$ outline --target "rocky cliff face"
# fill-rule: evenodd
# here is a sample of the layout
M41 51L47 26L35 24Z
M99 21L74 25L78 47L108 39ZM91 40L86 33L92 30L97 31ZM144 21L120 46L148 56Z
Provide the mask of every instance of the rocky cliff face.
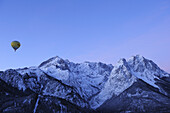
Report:
M75 63L68 61L58 57L54 57L42 63L37 67L23 68L14 70L10 69L0 73L0 86L1 84L0 93L0 112L35 112L39 113L66 112L160 112L170 112L170 78L169 74L159 68L154 62L143 57L139 55L132 57L126 61L125 59L121 59L115 66L109 65L102 63L85 62L83 63Z

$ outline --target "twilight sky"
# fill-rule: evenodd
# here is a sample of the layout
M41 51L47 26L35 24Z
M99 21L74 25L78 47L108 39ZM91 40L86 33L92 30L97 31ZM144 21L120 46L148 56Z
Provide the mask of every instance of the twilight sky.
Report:
M75 62L82 62L86 61L110 63L114 65L121 58L128 58L134 55L139 54L154 61L161 68L170 73L170 4L170 0L0 0L0 41L1 45L0 52L0 70L5 70L5 69L22 67L37 66L43 61L54 56L59 56L62 58ZM21 42L21 48L15 53L9 44L14 40L17 40Z

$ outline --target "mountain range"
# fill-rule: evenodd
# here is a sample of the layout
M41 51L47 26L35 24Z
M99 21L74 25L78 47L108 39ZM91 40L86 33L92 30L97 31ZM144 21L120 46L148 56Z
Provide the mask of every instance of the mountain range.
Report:
M49 59L43 62L38 66L15 69L9 69L5 71L0 71L0 112L3 113L65 113L80 113L78 112L87 113L135 113L139 112L154 113L164 113L170 112L170 74L169 74L161 69L151 60L149 60L140 55L136 55L128 59L120 59L114 67L112 64L107 64L99 62L92 62L74 63L63 59L57 56Z

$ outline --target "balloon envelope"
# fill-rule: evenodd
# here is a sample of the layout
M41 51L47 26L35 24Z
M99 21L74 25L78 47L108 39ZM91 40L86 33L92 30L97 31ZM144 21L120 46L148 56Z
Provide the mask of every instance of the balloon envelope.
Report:
M21 46L20 42L18 41L14 41L10 43L12 44L11 45L15 51Z

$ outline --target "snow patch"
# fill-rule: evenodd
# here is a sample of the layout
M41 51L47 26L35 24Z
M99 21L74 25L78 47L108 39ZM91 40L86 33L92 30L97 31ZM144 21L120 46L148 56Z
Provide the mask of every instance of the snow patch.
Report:
M35 105L35 107L33 113L37 113L36 112L38 105L40 97L40 96L39 94Z

